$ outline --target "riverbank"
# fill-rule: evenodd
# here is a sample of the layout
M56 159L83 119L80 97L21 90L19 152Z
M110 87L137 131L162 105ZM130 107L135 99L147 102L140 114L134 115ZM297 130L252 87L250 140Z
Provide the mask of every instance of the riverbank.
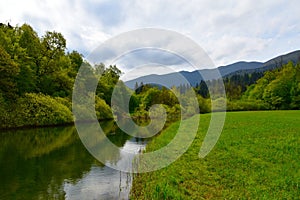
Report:
M43 127L62 126L67 125L74 124L74 117L72 111L72 102L70 98L53 97L39 93L27 93L22 97L18 98L15 102L6 102L0 98L0 129L7 129ZM95 107L96 115L99 120L113 119L111 108L100 98L95 98ZM86 115L84 119L75 119L78 120L85 120L89 119Z
M141 174L137 174L134 178L131 193L131 199L211 199L222 198L271 199L278 198L292 199L300 197L300 174L298 169L300 169L300 163L299 159L300 153L299 143L300 123L300 111L254 111L250 112L233 112L227 113L226 122L221 136L217 144L204 160L198 157L200 147L209 125L210 114L201 115L200 126L196 138L186 153L173 163L167 167L157 171ZM147 145L146 151L150 151L161 148L171 140L176 132L179 122L175 122Z

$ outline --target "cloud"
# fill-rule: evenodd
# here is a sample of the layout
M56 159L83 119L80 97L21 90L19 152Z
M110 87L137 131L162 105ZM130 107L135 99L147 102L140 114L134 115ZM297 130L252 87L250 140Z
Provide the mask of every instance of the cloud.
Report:
M50 0L41 1L33 0L22 1L12 0L7 2L0 2L0 17L3 21L21 25L25 22L30 24L42 36L46 30L55 30L60 32L67 38L67 46L69 50L77 49L86 56L99 44L123 32L138 28L151 27L164 28L180 32L194 40L207 52L216 65L225 65L240 60L253 60L264 61L274 56L300 48L300 13L298 9L300 5L299 0L292 0L288 1L280 0L273 1L263 0L258 3L252 0L238 1L231 0L227 1L194 0L188 1L179 0L175 1L168 0L164 1L152 0L154 1L139 0L117 1L76 0L72 1Z
M117 26L122 23L124 14L123 16L124 11L118 1L110 1L106 0L108 1L96 2L88 2L84 5L83 9L85 10L89 10L91 13L93 17L93 19L99 19L103 25L103 26L108 27L113 26Z
M130 69L126 71L128 72L124 74L119 78L124 81L128 81L139 77L152 74L156 74L158 75L171 73L178 72L178 65L169 65L151 64L144 64L146 65L135 66L134 68L130 68Z
M229 63L233 61L231 60L248 60L246 55L249 55L259 53L257 52L262 52L265 47L271 42L271 40L258 38L254 37L238 36L233 37L226 35L225 35L219 38L216 38L213 42L209 42L213 45L217 46L219 48L213 49L210 53L209 51L210 56L215 58L215 60L217 60L222 63ZM249 61L251 60L250 58Z
M122 63L123 67L126 69L132 69L134 66L131 65L135 65L139 66L144 64L145 63L156 63L162 65L166 65L170 66L173 65L178 66L183 64L187 62L182 58L175 54L174 53L158 49L146 48L148 49L140 49L130 52L127 54L118 59L118 63Z

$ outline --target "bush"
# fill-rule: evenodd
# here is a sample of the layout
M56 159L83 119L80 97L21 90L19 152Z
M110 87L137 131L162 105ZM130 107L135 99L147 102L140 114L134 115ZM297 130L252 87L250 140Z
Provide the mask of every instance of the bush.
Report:
M246 100L248 101L243 100L240 100L236 101L228 101L227 104L227 111L246 111L263 110L269 110L270 108L267 103L264 102L259 100Z
M111 109L106 103L105 101L97 96L95 96L95 106L96 114L97 118L101 120L106 119L112 119L113 117Z
M72 107L73 114L75 115L75 120L78 122L87 122L96 120L95 117L99 120L109 119L113 119L112 111L108 104L102 99L96 95L94 96L90 96L94 94L89 94L85 95L81 95L80 98L73 98Z
M1 104L0 109L0 121L1 123L0 128L7 128L27 126L39 126L54 125L65 124L73 122L73 115L68 107L61 103L63 99L55 99L47 95L41 94L30 93L26 93L24 96L19 98L15 104L6 104L0 96L0 100ZM63 101L66 103L66 100Z
M212 104L211 109L213 111L225 111L225 108L227 111L227 102L226 98L222 97L219 98L214 100L212 100Z
M71 112L72 109L72 103L70 99L66 97L65 98L59 97L55 97L54 99L59 103L66 106Z
M201 113L207 113L211 112L211 99L206 99L199 95L197 96L200 112Z
M10 112L8 110L9 107L5 101L5 100L2 94L0 92L0 128L5 126L7 123L8 125L11 118Z
M29 125L38 126L50 125L59 124L63 124L73 122L73 116L69 108L61 103L57 100L47 95L31 93L27 93L24 97L18 99L18 103L17 107L18 117L19 119L16 126L25 126Z

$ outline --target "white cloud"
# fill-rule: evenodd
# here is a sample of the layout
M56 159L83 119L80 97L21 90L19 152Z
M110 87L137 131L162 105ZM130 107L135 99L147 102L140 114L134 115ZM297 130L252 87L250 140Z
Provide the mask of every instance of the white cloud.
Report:
M178 66L167 66L155 64L148 64L146 65L142 65L128 71L126 72L128 73L124 74L120 77L122 79L120 80L126 81L130 80L146 75L155 74L159 75L164 74L173 73L177 71L178 71Z
M10 21L13 25L28 22L41 35L47 30L55 30L60 32L66 37L69 50L77 49L86 55L100 43L120 33L134 29L148 27L154 27L170 29L186 34L206 50L216 65L224 65L240 60L255 60L264 61L274 56L300 48L300 13L298 9L300 5L299 0L292 0L288 1L280 0L271 1L263 0L259 2L250 0L240 1L212 1L208 0L200 1L193 0L189 1L178 0L174 1L169 0L163 1L156 0L152 1L141 0L117 1L76 0L72 1L51 0L41 1L36 0L19 1L15 0L7 1L1 0L0 5L0 17L4 23Z

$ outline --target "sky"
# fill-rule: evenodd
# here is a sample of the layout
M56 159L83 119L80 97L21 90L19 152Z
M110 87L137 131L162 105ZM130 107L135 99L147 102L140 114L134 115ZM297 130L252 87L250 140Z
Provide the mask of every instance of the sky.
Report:
M77 50L86 57L100 44L122 33L142 28L156 28L172 30L191 38L204 50L216 66L226 65L239 61L266 61L276 56L300 49L300 14L299 10L300 0L262 0L258 1L248 0L239 1L235 0L196 0L185 1L181 0L147 0L129 0L125 1L103 0L30 0L22 1L12 0L8 1L0 0L0 19L2 23L9 23L15 25L30 24L41 36L47 31L54 31L61 32L67 40L68 51Z

